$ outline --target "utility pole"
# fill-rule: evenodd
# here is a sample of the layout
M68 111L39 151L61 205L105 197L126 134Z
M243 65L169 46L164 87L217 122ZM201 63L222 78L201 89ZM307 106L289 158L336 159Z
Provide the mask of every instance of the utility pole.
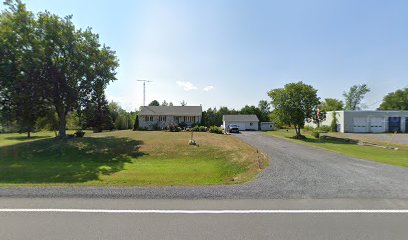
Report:
M145 80L136 80L142 82L143 82L143 106L146 106L145 101L145 88L146 82L151 82L153 81Z

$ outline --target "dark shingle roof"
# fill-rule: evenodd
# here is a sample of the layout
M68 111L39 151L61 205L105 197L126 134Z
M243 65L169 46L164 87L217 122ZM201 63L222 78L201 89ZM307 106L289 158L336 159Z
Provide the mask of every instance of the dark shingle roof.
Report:
M241 121L248 122L259 121L258 117L255 115L245 115L241 114L243 115L223 115L223 121Z
M201 116L202 114L202 107L200 106L143 106L139 114L140 115L161 115L186 116Z

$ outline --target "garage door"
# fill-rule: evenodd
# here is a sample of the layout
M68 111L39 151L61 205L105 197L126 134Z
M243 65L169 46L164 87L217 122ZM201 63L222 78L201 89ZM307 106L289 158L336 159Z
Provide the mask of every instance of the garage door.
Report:
M370 120L370 131L374 133L386 132L385 131L385 123L384 118L378 117L371 117Z
M236 125L239 127L239 130L244 131L246 129L245 124L245 123L236 122L232 122L231 124Z
M408 117L406 117L405 122L405 132L408 133Z
M357 117L353 118L353 132L368 132L368 123L366 117Z
M389 127L389 132L400 132L401 130L401 117L389 117L388 121Z

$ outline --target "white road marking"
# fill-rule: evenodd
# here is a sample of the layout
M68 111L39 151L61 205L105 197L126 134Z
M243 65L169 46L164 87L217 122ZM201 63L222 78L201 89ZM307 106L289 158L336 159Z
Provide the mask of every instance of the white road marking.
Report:
M4 209L0 209L0 213L5 212L41 212L45 213L49 212L54 213L118 213L141 214L315 214L338 213L403 213L408 213L408 209L400 209L402 210L394 209L347 209L339 210L335 209L321 210L141 210L99 209L20 209L6 208Z

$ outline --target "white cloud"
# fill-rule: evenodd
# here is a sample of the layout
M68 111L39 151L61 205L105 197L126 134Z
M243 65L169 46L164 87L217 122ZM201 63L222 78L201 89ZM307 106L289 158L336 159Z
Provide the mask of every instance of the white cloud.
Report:
M215 87L210 85L203 88L203 90L207 92L213 90L214 88Z
M177 81L176 83L186 91L196 90L198 88L191 83L192 82Z

